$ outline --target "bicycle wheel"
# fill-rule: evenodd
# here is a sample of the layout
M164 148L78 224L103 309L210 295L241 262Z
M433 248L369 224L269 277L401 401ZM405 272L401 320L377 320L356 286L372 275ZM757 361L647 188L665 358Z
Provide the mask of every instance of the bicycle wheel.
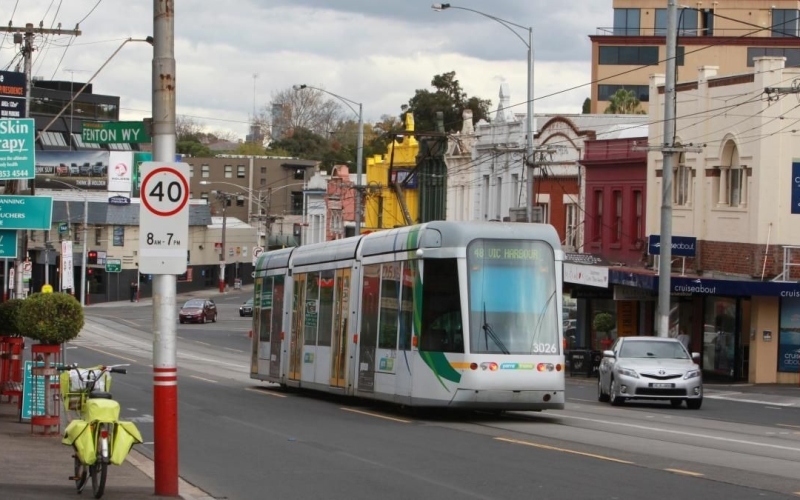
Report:
M94 465L89 466L89 471L91 478L93 494L94 498L97 499L101 498L104 492L107 472L107 463L103 462L99 457L98 460Z
M88 474L87 467L76 457L74 457L74 477L76 488L78 493L81 493L86 483Z

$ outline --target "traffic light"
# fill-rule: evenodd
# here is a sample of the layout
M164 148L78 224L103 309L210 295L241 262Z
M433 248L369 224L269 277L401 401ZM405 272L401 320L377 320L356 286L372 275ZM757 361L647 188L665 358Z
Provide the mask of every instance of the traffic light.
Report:
M98 255L97 251L89 251L87 254L87 263L90 265L96 265L97 263L97 259Z

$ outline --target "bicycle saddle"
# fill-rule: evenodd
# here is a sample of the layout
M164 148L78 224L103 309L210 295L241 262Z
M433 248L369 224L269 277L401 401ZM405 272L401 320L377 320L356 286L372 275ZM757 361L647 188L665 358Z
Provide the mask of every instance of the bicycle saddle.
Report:
M113 399L112 394L108 392L100 391L94 391L89 394L89 398L92 399Z

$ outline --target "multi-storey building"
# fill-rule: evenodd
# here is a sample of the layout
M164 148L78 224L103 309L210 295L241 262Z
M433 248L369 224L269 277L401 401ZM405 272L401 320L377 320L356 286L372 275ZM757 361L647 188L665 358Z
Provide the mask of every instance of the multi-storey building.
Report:
M785 56L789 67L800 65L800 0L717 0L712 2L693 2L688 6L680 6L678 28L677 70L679 75L686 73L692 74L698 66L709 64L718 65L720 74L752 72L756 56ZM608 98L621 88L634 91L646 110L651 99L648 77L651 73L665 73L667 15L666 2L662 0L613 0L613 27L599 27L594 35L590 35L592 46L592 84L591 97L593 113L602 113L608 105Z

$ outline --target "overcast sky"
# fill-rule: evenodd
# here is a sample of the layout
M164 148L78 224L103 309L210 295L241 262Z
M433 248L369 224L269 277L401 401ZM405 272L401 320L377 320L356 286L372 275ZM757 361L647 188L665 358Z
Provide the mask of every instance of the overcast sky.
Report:
M177 0L176 4L175 39L178 114L191 116L211 130L225 129L244 136L254 103L258 109L269 103L273 93L303 82L363 103L365 120L372 121L385 114L397 115L416 89L428 88L433 75L454 70L466 93L497 102L500 82L509 82L515 111L524 112L527 80L526 45L498 22L464 10L433 11L428 0L241 0L226 2L206 0ZM534 29L535 77L535 112L579 113L584 99L589 96L589 85L573 91L547 96L590 81L590 36L597 27L612 25L612 0L501 0L489 1L465 0L452 4L481 11ZM86 81L127 37L142 38L152 34L152 0L0 0L0 23L23 27L26 23L72 29L80 20L81 37L56 36L35 38L34 75L47 79ZM143 43L128 43L95 79L94 92L121 96L121 119L139 119L150 115L152 47ZM7 36L0 47L0 63L4 70L19 50ZM520 36L527 41L527 30L519 30Z

